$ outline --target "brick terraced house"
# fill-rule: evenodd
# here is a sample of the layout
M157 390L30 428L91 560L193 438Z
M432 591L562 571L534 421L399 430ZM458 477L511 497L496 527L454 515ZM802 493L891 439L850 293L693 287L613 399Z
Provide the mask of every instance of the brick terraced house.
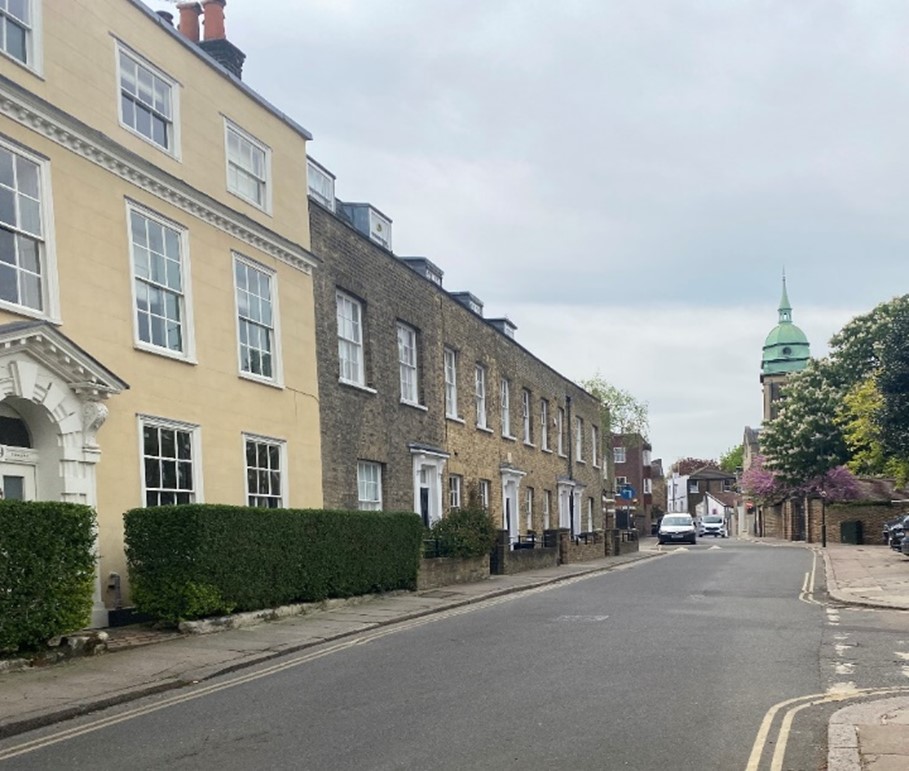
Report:
M446 292L441 269L426 257L397 257L392 250L390 219L369 204L344 202L334 196L334 175L310 158L309 180L312 251L321 260L315 279L324 499L327 508L415 510L429 525L476 495L500 529L508 531L513 541L528 532L563 527L575 534L603 529L603 438L599 421L599 401L536 357L515 339L515 325L507 319L484 318L482 302L470 292Z

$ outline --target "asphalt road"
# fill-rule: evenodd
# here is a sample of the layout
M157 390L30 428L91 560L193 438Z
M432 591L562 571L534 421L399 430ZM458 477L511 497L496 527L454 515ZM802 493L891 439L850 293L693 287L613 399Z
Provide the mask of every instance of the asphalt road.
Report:
M29 769L289 768L300 769L722 769L746 769L755 745L762 770L781 736L771 731L762 744L759 731L767 711L779 702L825 691L834 679L835 633L825 608L802 592L814 558L810 550L701 539L695 547L667 547L668 556L637 563L632 567L499 599L477 606L359 636L359 642L337 643L282 660L280 672L248 671L221 680L225 688L194 699L192 690L143 702L150 711L94 731L93 725L116 710L65 725L86 730L51 744L64 725L33 734L49 743L0 767ZM785 768L824 768L823 719L805 713L798 720L787 749Z

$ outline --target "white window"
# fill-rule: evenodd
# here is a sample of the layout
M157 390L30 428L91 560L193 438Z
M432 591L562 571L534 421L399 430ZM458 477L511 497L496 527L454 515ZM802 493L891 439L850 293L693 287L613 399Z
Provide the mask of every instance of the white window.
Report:
M557 411L556 419L557 441L557 450L559 455L564 455L564 424L565 412L563 408L559 407Z
M652 478L643 478L643 492L646 494L652 494Z
M619 489L624 486L628 484L627 476L616 476L616 488Z
M227 175L227 186L229 191L257 207L266 211L270 210L270 150L256 139L231 123L226 121Z
M0 49L14 59L30 67L35 68L35 25L36 20L33 15L38 9L34 7L34 0L0 0Z
M416 330L402 324L397 324L397 333L400 379L401 401L410 404L418 404L417 338Z
M490 480L481 479L479 482L479 495L480 505L487 510L489 509L490 492Z
M140 425L142 445L144 498L146 507L195 503L199 498L198 426L148 417L140 416Z
M475 369L475 390L476 412L476 423L479 428L487 428L486 388L486 371L484 367L478 364Z
M551 505L551 500L552 494L551 490L544 490L543 503L543 526L544 530L550 529Z
M0 304L16 306L16 310L26 309L29 315L51 315L49 306L55 302L55 293L49 283L53 274L50 225L49 190L46 164L0 144Z
M580 462L584 462L583 457L583 420L579 417L575 417L575 442L576 460Z
M613 449L614 459L614 463L619 464L626 462L626 447L616 447Z
M449 476L449 503L450 509L458 509L461 507L462 491L462 476L453 474Z
M510 385L508 380L504 378L501 381L501 434L506 437L511 437L510 422Z
M129 204L128 208L134 290L136 333L137 342L141 347L186 356L190 353L190 330L188 320L186 280L189 272L186 268L186 233L171 223L151 213Z
M533 521L532 517L533 513L534 493L533 488L529 487L526 490L526 528L528 531L533 530Z
M522 389L522 410L523 432L523 441L528 444L532 444L531 400L531 396L530 391L526 389Z
M240 367L242 373L269 380L276 380L278 371L276 358L277 352L275 299L276 295L273 289L273 274L237 256L235 260L235 273L238 319Z
M308 193L317 200L332 211L335 211L335 178L327 171L318 166L311 158L307 158L307 173Z
M120 47L118 58L120 90L120 103L119 107L121 124L172 155L177 155L175 108L176 85L174 81L133 53Z
M589 532L594 530L593 523L593 510L594 502L592 497L588 497L587 502L587 525L586 529Z
M359 461L357 469L358 479L358 509L363 510L369 510L378 511L382 510L382 470L380 464L372 462Z
M445 412L446 416L456 418L458 417L457 383L457 354L453 349L445 348L443 353L444 363L445 393Z
M595 426L591 426L591 453L592 463L594 467L599 467L599 439L598 428Z
M545 399L541 399L540 406L541 441L541 448L544 450L549 450L549 429L548 425L549 419L549 402Z
M642 456L642 463L645 467L651 465L651 450L645 449L644 448Z
M285 465L286 444L282 441L253 436L245 436L245 451L247 486L247 505L252 507L273 508L282 508L286 494L284 488L286 482L284 469Z
M698 481L688 481L688 493L699 493L699 485Z
M343 382L365 386L365 373L363 363L362 304L345 293L338 292L336 296L339 356L339 379Z

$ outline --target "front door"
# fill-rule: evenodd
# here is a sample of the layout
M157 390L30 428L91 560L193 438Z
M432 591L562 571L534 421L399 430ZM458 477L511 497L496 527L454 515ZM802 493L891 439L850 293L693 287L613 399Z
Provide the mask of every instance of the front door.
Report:
M0 497L9 500L36 500L36 481L35 466L26 464L4 463L0 461Z

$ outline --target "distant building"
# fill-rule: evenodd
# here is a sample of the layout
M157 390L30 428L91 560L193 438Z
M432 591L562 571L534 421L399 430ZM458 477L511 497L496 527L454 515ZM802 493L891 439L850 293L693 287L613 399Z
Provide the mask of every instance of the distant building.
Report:
M644 534L649 534L652 517L652 507L653 497L650 443L639 433L615 434L611 437L615 495L615 526L621 529L633 528Z

